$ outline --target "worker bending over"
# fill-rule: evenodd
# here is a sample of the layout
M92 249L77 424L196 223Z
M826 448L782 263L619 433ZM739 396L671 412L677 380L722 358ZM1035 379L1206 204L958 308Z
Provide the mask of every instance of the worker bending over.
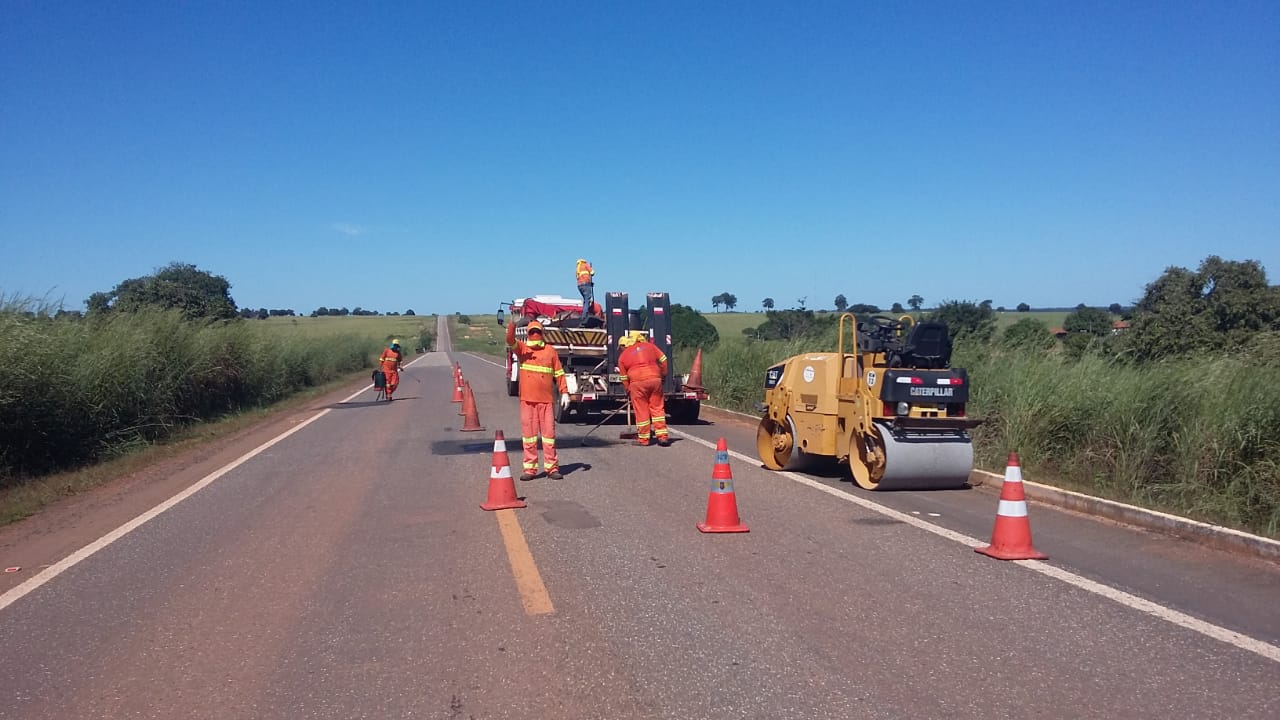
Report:
M663 381L668 371L667 356L649 342L644 334L626 334L618 341L622 347L618 361L619 378L628 393L635 412L638 434L636 445L647 446L651 444L651 435L656 437L656 442L663 446L669 446L670 442L665 415Z

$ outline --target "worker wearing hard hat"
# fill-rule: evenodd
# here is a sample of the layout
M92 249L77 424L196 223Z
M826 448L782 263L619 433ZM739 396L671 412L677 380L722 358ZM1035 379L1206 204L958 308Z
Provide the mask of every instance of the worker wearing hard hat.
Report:
M636 445L647 446L655 439L658 445L669 446L670 442L665 415L663 381L668 371L667 356L647 340L647 335L642 332L630 332L619 339L620 350L618 361L619 378L627 392L635 412L638 434Z
M398 385L398 379L402 366L403 355L399 339L393 339L387 348L383 350L378 362L381 370L385 377L385 394L388 401L393 400L393 394Z
M527 325L527 342L515 340L515 323L507 325L506 343L515 357L519 368L519 390L523 453L523 470L519 480L534 480L538 465L538 440L542 442L544 468L549 479L561 479L555 443L555 428L552 403L556 401L555 388L559 390L562 409L567 406L569 399L565 374L556 351L545 343L543 328L539 322L533 321Z
M580 258L576 262L575 275L576 283L583 300L582 314L579 325L581 327L585 324L594 304L594 285L593 281L594 271L591 265L587 260Z

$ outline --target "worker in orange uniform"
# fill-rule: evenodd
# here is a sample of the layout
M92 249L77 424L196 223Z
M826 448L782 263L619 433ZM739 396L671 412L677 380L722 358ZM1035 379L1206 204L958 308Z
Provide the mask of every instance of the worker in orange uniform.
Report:
M635 412L638 434L637 445L646 446L651 444L651 434L663 447L671 445L667 428L664 403L663 381L668 371L667 357L660 349L648 342L643 335L638 336L627 334L618 341L623 348L619 354L618 364L619 378L628 393Z
M555 428L552 403L556 401L554 389L559 388L561 408L567 407L569 399L565 374L556 351L544 342L542 325L535 320L527 324L527 342L520 342L515 339L515 323L508 325L506 339L508 347L515 356L519 367L519 391L523 449L523 470L519 480L532 480L535 476L538 458L537 443L542 440L544 466L548 479L561 479L555 444Z
M594 285L593 281L594 271L591 265L587 260L580 258L576 262L575 275L576 283L583 300L583 307L579 327L584 326L594 303Z
M385 376L385 392L387 401L391 401L394 392L398 385L399 372L401 371L403 356L398 339L393 339L388 348L384 349L378 361L381 369Z

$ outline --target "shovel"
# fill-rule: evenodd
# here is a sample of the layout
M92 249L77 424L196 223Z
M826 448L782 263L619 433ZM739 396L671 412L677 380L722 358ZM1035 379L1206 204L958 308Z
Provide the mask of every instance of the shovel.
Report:
M633 439L638 438L638 432L631 427L631 414L630 416L631 404L628 400L623 408L618 408L608 414L598 423L589 430L582 438L580 442L580 447L585 446L587 438L596 430L613 417L620 413L625 409L627 411L628 423L629 428L618 436L622 439Z

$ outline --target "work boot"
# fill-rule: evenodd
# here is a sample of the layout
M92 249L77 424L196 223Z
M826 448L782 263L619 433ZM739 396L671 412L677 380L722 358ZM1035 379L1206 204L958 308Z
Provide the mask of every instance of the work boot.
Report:
M558 469L554 469L547 472L547 478L554 480L558 480L563 479L563 475L559 471Z
M524 481L530 481L534 479L535 475L534 473L526 471L519 476L519 480Z
M671 445L671 441L668 437L663 437L658 440L658 444L663 447L668 447Z
M650 445L650 441L646 440L637 440L632 442L632 445L646 447Z

